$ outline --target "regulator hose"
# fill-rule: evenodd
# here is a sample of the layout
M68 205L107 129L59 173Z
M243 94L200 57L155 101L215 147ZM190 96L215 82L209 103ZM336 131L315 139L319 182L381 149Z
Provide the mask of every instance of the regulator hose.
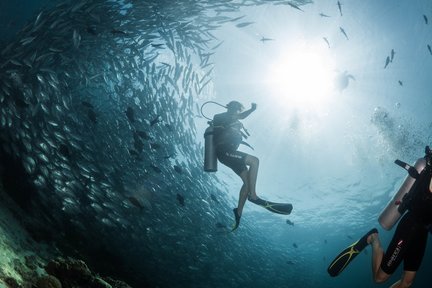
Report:
M204 115L203 111L203 107L208 104L213 103L211 104L215 104L224 108L228 108L227 107L217 102L213 101L208 101L204 103L203 103L200 110L202 116L207 119L207 120L212 121L212 119L207 117L207 116Z

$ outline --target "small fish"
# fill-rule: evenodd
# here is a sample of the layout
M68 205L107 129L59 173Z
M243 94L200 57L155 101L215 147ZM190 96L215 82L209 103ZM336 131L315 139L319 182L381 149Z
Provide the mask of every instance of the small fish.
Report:
M14 101L17 106L21 108L28 108L29 106L29 104L22 99L20 98L15 98L15 100Z
M163 45L161 42L160 44L152 43L151 46L155 48L163 48L164 43Z
M341 33L345 36L348 41L349 39L345 31L341 26L340 29Z
M182 168L180 166L176 165L173 166L173 167L176 172L180 174L184 173L183 172Z
M402 86L403 86L403 82L400 80L398 80L399 85Z
M97 123L97 114L93 111L95 110L91 109L87 112L89 113L87 114L89 118L93 123Z
M236 27L241 28L248 26L255 23L256 22L244 22L236 24Z
M184 197L180 194L177 193L176 200L177 198L178 203L182 206L186 205L185 204L185 200Z
M128 196L127 198L131 204L132 204L136 207L142 210L144 209L144 207L141 203L136 197L132 196Z
M135 132L137 135L138 136L142 139L146 140L150 140L151 138L148 134L147 132L139 130L136 130Z
M158 115L151 121L150 122L150 126L153 126L158 123L161 122L160 117L160 115Z
M156 150L161 148L161 145L157 143L150 143L150 145L151 149L152 149Z
M426 15L423 15L424 20L426 25L428 24L428 19Z
M327 244L328 243L326 238L325 240L324 238L324 243Z
M430 54L432 55L432 50L430 45L428 43L427 47Z
M393 61L395 55L395 52L393 48L391 51L390 60L390 62L394 62Z
M87 26L86 30L87 32L88 33L94 36L97 36L97 33L95 28L90 26Z
M163 171L161 169L153 164L151 164L150 166L156 173L160 173Z
M216 203L220 203L219 202L215 195L211 194L210 196L211 200L215 201Z
M116 35L126 35L127 33L121 30L116 29L112 29L111 32L111 34Z
M82 105L88 108L93 109L94 107L92 104L86 101L81 101Z
M65 157L68 158L71 156L70 151L67 145L63 144L60 144L59 149L59 153Z
M293 8L294 8L303 12L304 12L301 8L296 5L289 2L286 3Z
M135 121L135 113L132 107L127 107L127 110L125 112L128 119L131 123L134 123Z
M275 39L267 38L263 36L260 40L260 41L264 43L264 42L268 41L272 41Z
M133 135L134 141L133 145L134 145L135 150L139 153L141 153L142 152L144 148L144 144L138 134L135 132Z
M227 228L227 226L226 225L219 222L218 222L215 224L216 228L223 229Z
M287 263L286 264L290 265L294 265L295 263L293 261L289 260L285 262Z
M337 3L340 14L340 16L343 16L342 11L342 5L339 0Z
M319 16L327 18L332 17L328 15L323 13L319 13Z
M329 48L330 48L330 44L327 38L325 37L323 37L323 40L327 43L328 47Z
M287 218L286 223L289 225L294 226L294 223L288 219Z
M298 245L295 243L292 244L294 248L298 248Z
M387 56L385 64L384 69L386 69L390 62L390 58L391 57Z
M173 157L175 155L173 154L169 155L167 155L160 158L164 159L169 159Z

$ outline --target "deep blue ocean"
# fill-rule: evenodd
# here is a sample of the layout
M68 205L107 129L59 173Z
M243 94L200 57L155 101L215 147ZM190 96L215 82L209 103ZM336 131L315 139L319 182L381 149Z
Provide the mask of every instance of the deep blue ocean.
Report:
M160 1L154 0L90 1L8 0L0 2L0 113L2 153L19 165L18 172L36 192L16 196L16 202L33 216L46 221L47 230L64 231L49 241L73 243L94 270L114 274L136 287L388 287L400 278L402 267L383 285L372 282L370 247L366 248L339 277L331 278L326 268L340 250L351 244L373 227L377 227L385 249L394 232L382 229L376 220L408 174L393 162L398 159L411 163L424 156L425 146L432 145L432 80L432 2L425 0L412 1L368 0L319 1L209 0ZM219 164L217 173L203 172L204 132L209 118L226 110L208 100L225 105L232 100L240 101L247 109L255 102L258 109L242 121L250 134L247 141L254 149L242 145L241 150L260 158L257 192L262 199L293 203L294 209L290 215L278 215L246 202L239 230L227 233L234 221L232 211L237 204L241 181L231 170ZM432 248L428 247L413 287L431 287Z

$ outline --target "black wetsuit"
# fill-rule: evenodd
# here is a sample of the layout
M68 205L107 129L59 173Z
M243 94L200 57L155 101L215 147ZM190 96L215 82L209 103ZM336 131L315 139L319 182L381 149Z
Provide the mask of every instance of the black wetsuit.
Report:
M432 223L432 193L429 189L432 172L427 168L424 176L417 180L419 182L412 200L409 205L409 210L401 219L396 229L395 233L383 258L381 264L381 269L388 274L392 274L403 260L405 271L417 271L421 264L426 247L428 235L428 228Z
M240 175L244 171L248 169L245 163L245 158L247 154L237 150L239 146L242 142L243 136L242 130L243 126L239 120L238 114L233 114L226 112L214 116L213 122L214 128L214 139L216 147L216 154L219 161L233 170L236 174Z

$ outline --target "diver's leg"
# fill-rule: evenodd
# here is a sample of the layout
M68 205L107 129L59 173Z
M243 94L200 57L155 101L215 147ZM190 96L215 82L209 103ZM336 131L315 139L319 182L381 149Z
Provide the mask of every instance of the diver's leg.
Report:
M404 271L401 280L400 280L393 284L390 288L406 288L411 287L412 284L416 274L416 271Z
M375 282L380 283L385 282L390 276L390 275L384 272L380 267L384 253L381 244L378 234L379 233L373 233L368 237L367 242L367 243L371 244L372 248L372 270L373 278Z
M245 164L249 166L248 177L248 183L249 189L248 194L249 192L249 197L254 200L257 198L256 189L256 184L258 171L259 165L259 159L256 157L251 155L247 155L245 158Z
M241 216L242 215L242 211L248 196L249 192L249 186L248 182L249 178L249 172L248 170L244 170L240 175L241 178L243 182L243 184L240 190L238 204L237 210L238 216Z

